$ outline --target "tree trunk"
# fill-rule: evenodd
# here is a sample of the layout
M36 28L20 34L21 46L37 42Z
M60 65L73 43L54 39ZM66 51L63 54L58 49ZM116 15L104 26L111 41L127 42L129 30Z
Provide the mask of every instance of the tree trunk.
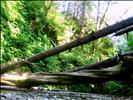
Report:
M114 36L118 36L124 34L122 33L126 33L132 31L133 31L133 25L130 26L116 32Z
M110 3L110 1L108 1L106 10L105 11L103 15L102 16L101 21L100 19L99 24L98 27L99 25L98 29L100 29L101 28L106 17L106 15L108 11Z
M12 74L13 75L6 74L2 75L1 78L1 84L3 85L14 86L24 88L29 88L35 86L46 84L68 84L91 83L101 83L112 80L123 81L127 81L125 82L129 81L133 82L133 77L125 77L121 77L119 73L119 68L117 68L117 67L113 69L118 69L117 71L111 70L113 71L105 70L85 70L78 72L67 73L51 74L40 73L36 74L28 74L27 76L25 75L21 75L23 76Z
M79 26L80 30L78 34L80 36L78 37L83 37L83 32L82 32L85 20L85 16L86 4L85 6L86 2L87 1L82 1L82 5L81 3L82 8L81 21L80 19Z
M83 37L73 41L69 43L64 44L64 45L56 47L47 51L40 53L28 58L21 60L10 65L4 66L6 67L1 67L1 74L2 74L10 70L12 70L28 63L24 61L24 60L29 61L27 62L32 62L39 61L39 60L47 58L47 57L55 55L59 53L70 49L77 46L85 44L89 42L100 38L110 34L117 31L122 29L131 25L133 25L133 17L132 17L130 18L129 18L120 22L117 23L111 26L109 26L98 31L94 33Z

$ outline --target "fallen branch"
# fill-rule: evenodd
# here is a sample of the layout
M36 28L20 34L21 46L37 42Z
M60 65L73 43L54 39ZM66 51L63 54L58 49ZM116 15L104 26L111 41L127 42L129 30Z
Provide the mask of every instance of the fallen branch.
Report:
M92 34L85 36L69 43L65 44L61 46L56 47L47 51L40 53L28 58L24 59L26 61L24 61L22 60L21 60L10 65L9 65L2 67L1 68L1 74L3 74L8 71L11 70L12 70L21 66L27 64L27 62L24 62L27 61L31 63L34 62L38 61L42 59L44 59L50 56L52 56L59 53L77 46L85 44L89 42L100 38L113 33L114 32L122 29L131 25L133 25L133 17L132 17L130 18L129 18L123 21L119 22L115 24L102 29Z

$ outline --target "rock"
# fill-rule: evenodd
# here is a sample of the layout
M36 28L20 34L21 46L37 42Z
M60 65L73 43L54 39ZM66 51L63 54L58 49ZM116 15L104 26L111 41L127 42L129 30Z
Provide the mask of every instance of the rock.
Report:
M56 92L50 91L44 92L43 90L42 92L40 91L41 92L35 91L6 91L8 90L4 91L2 90L0 94L1 100L133 100L133 97L120 97L110 96L99 94L86 93L70 92L65 92L61 91L57 92L56 90Z

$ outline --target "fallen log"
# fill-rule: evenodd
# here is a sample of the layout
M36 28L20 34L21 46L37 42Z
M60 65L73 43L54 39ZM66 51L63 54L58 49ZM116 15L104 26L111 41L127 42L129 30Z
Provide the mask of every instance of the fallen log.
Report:
M24 88L20 88L11 86L5 86L1 85L0 88L0 90L6 90L19 91L26 91L28 90Z
M133 57L131 56L125 56L121 58L120 59L119 64L113 67L99 69L87 70L82 70L75 72L67 72L55 74L47 73L43 73L25 74L21 75L9 74L5 74L1 76L1 84L4 85L17 86L15 87L31 88L29 87L45 84L67 84L84 83L94 83L105 82L110 80L125 81L125 82L128 81L133 82Z
M128 78L124 78L116 74L113 74L119 72L117 71L106 71L96 70L92 70L90 71L85 71L69 73L53 74L45 74L45 73L38 75L40 74L30 74L27 76L14 75L5 74L1 76L1 84L4 85L11 86L15 86L21 88L29 88L35 86L46 84L69 84L90 83L101 83L112 80L122 81L131 82L129 81L133 82L133 77ZM4 82L7 81L8 83L10 82L11 84L3 84L3 80Z
M133 25L130 26L125 28L118 31L113 35L115 36L119 36L123 34L123 33L127 33L128 32L133 31Z
M108 81L113 80L129 82L133 82L133 57L129 56L125 56L119 64L119 65L109 68L107 68L99 70L83 70L76 72L68 72L55 74L47 73L49 74L43 73L36 73L19 75L11 74L5 74L1 76L1 84L4 85L15 86L17 87L28 88L39 85L46 84L67 84L84 83L99 83Z
M30 62L30 63L38 61L42 59L44 59L50 56L52 56L66 50L68 50L74 47L85 44L88 42L92 41L105 36L111 34L116 31L120 30L131 25L133 25L133 17L132 17L130 18L129 18L120 22L119 22L115 24L102 29L94 33L83 37L73 41L69 43L65 44L61 46L56 47L47 51L40 53L28 58L21 60L10 65L9 65L2 67L1 68L1 72L0 74L2 74L10 70L12 70L28 63L26 61Z
M75 72L83 70L87 70L96 69L106 68L114 66L118 64L119 63L118 58L118 56L115 56L115 57L104 60L100 62L98 62L94 64L92 64L86 65L80 68L68 71L66 72ZM123 54L120 55L122 56L132 56L133 58L133 51L130 51L130 52Z

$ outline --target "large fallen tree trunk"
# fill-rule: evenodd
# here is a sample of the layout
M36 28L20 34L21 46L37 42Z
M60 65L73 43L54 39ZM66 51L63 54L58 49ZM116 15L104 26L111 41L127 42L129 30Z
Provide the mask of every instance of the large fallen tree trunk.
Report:
M1 82L2 86L3 84L15 86L19 87L28 88L34 86L45 84L67 84L84 83L94 83L105 82L111 80L123 81L128 82L133 82L133 57L129 56L125 56L119 63L119 65L109 68L98 70L83 70L76 72L63 73L53 74L39 73L23 75L13 75L5 74L1 76Z
M86 65L77 69L71 70L66 72L75 72L83 70L87 70L96 69L106 68L114 66L118 64L119 63L118 58L119 60L119 56L115 56L115 57L104 60L100 62L98 62L94 64L92 64ZM130 51L130 52L123 54L119 55L122 56L132 56L133 58L133 51Z
M124 78L110 73L118 73L115 71L102 71L100 70L98 71L93 70L91 71L76 72L72 73L56 74L32 74L27 76L13 75L2 75L1 78L1 84L3 85L14 86L24 88L29 88L33 86L36 86L46 84L69 84L90 83L100 83L112 80L123 81L129 82L131 81L132 83L133 78L130 77L130 79L128 78ZM95 73L97 74L94 74Z
M107 77L103 76L94 75L91 73L87 74L83 73L79 72L81 73L72 73L56 74L32 74L27 76L13 75L5 74L1 76L1 84L3 85L7 85L21 87L26 88L24 87L28 88L34 86L45 84L68 84L81 83L94 82L98 81L96 82L100 81L98 82L102 81L102 82L106 80L106 81L109 80Z
M50 56L52 56L66 50L68 50L74 47L84 44L86 44L86 43L97 39L110 34L114 32L122 29L131 25L133 25L133 17L129 18L123 21L119 22L115 24L102 29L94 33L78 39L76 40L61 46L56 47L45 52L43 52L28 58L23 60L21 60L17 62L7 66L3 67L1 67L1 74L2 74L10 70L12 70L19 67L20 66L27 64L27 60L29 62L33 62L46 58Z

